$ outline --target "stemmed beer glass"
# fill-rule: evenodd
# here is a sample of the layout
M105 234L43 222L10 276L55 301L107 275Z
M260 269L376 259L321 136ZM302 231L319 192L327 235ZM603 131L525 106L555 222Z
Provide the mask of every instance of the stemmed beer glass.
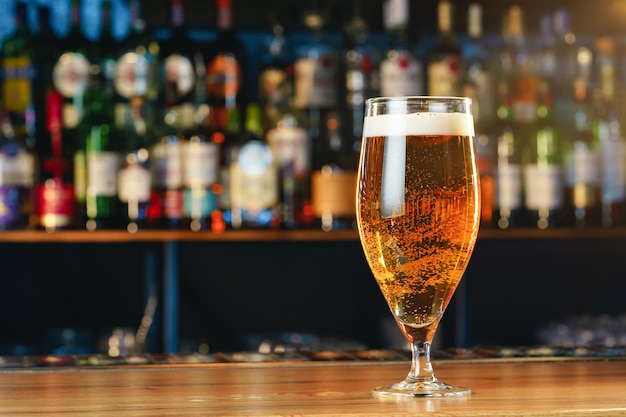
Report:
M471 257L479 229L480 197L474 150L474 129L470 99L457 97L416 97L383 97L367 99L357 186L357 220L360 239L367 261L396 321L412 347L412 366L406 379L387 387L374 388L374 394L384 396L434 397L467 395L471 392L468 388L452 386L438 380L434 374L430 357L430 347L437 327Z

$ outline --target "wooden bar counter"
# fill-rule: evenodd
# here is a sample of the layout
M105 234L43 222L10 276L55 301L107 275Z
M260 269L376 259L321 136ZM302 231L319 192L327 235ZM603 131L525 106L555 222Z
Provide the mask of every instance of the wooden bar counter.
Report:
M412 416L424 413L435 416L626 416L626 359L525 359L521 360L436 361L434 365L438 376L446 382L471 387L472 395L463 398L382 400L372 396L371 390L374 386L398 381L407 374L409 363L404 361L380 362L365 361L349 362L335 361L323 362L233 363L117 366L12 369L0 371L0 416L116 416L151 417L168 416Z

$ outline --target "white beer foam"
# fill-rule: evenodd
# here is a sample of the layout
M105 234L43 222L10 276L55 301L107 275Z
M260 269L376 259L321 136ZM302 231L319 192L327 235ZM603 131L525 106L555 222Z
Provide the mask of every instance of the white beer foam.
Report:
M399 114L388 114L365 117L363 133L365 137L381 136L386 137L392 136L421 135L429 136L436 135L474 136L474 129L473 118L471 114L459 113L450 113L422 112L421 113Z

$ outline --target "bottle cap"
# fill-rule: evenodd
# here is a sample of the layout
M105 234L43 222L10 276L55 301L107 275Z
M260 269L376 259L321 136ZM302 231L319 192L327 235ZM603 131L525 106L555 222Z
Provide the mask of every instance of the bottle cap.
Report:
M473 3L468 6L468 35L472 38L480 38L482 35L482 6L477 3Z
M409 5L407 0L387 0L383 5L384 25L387 30L394 29L400 27L405 27L408 21L409 13Z

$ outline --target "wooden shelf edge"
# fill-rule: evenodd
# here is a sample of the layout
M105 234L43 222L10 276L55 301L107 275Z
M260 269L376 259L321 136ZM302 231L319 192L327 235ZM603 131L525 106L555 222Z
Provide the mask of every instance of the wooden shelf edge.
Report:
M132 233L122 230L100 230L96 231L68 230L49 232L34 230L21 230L17 231L0 231L0 243L121 243L144 242L222 242L275 241L343 241L359 240L357 231L351 230L326 232L315 230L241 230L218 233L207 231L159 230L144 230Z
M97 243L172 242L266 242L292 241L296 242L335 241L358 241L358 234L356 230L347 230L326 232L319 230L231 230L220 233L205 231L198 232L179 230L144 230L132 233L122 230L103 230L99 231L69 230L53 232L48 232L35 230L20 230L18 231L0 231L0 243ZM527 229L498 230L494 229L482 229L479 233L479 241L500 240L532 240L599 239L626 239L626 227L615 228L580 229L566 228L545 230Z

